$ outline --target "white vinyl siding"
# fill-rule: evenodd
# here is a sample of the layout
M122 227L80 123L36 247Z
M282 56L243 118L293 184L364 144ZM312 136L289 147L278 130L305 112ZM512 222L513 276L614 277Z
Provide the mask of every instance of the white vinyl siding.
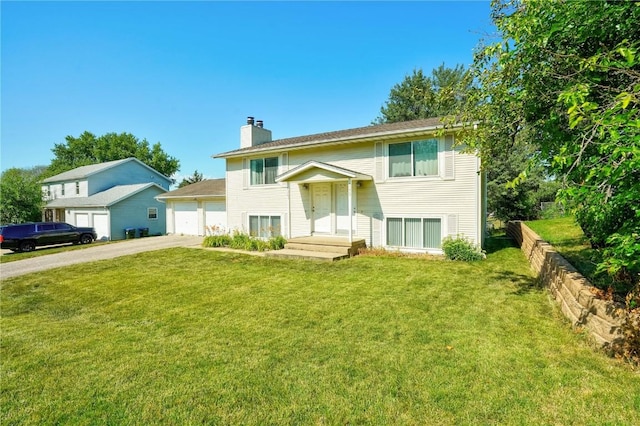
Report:
M461 152L458 147L447 156L452 163L448 168L451 172L455 169L455 179L446 179L446 147L452 147L453 138L446 136L439 141L439 176L394 178L388 178L388 147L396 142L387 140L293 150L288 151L287 169L291 169L312 160L326 163L371 176L374 180L362 181L360 186L353 185L353 210L354 238L365 238L368 246L378 247L387 245L387 218L441 218L442 236L461 234L479 242L481 237L479 212L481 195L479 174L480 164L475 155ZM301 181L280 185L263 185L249 188L249 158L229 158L227 162L227 217L229 230L235 229L248 232L248 214L269 216L278 214L282 219L282 233L287 237L309 236L313 228L312 194L313 182L305 188ZM330 181L331 177L310 173L307 177L315 182ZM269 156L282 158L281 153L274 153ZM393 247L402 247L400 242ZM409 139L397 141L401 144Z
M389 217L387 220L387 246L394 247L421 249L437 249L441 248L442 232L441 218L413 218Z

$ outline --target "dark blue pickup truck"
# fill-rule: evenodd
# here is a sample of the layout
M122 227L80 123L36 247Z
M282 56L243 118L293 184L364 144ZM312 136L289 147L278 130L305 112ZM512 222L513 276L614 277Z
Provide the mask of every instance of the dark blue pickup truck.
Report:
M78 227L62 222L35 222L12 225L4 225L0 226L0 248L21 252L27 252L35 250L36 246L40 246L69 243L78 244L88 244L92 242L97 238L97 234L94 228L88 227Z

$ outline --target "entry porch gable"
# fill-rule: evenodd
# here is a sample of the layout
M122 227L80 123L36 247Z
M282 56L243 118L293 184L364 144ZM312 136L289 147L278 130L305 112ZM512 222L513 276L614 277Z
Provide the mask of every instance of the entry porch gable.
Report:
M330 164L311 160L276 177L276 183L296 183L305 189L311 191L312 217L310 234L337 234L339 230L347 230L349 243L353 241L354 227L353 223L354 217L355 196L354 187L361 181L373 180L371 176Z

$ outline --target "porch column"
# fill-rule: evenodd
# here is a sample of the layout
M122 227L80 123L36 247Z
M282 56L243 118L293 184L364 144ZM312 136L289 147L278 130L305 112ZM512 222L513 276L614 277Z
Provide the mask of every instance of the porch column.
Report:
M353 205L352 198L353 193L352 186L352 180L350 177L348 180L348 204L349 226L349 243L353 243L353 228L352 217L353 219L352 212Z

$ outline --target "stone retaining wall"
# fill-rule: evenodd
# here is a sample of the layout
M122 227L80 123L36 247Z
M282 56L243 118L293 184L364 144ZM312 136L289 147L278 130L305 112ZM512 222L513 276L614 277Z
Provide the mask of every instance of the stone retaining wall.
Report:
M581 274L548 243L540 238L536 233L523 223L519 221L512 221L507 224L507 234L517 242L528 259L532 267L538 274L544 285L548 287L566 317L576 326L583 327L590 331L596 342L601 345L609 347L621 339L621 325L624 320L624 312L617 310L615 305L611 302L596 298L593 292L593 287L587 279Z

